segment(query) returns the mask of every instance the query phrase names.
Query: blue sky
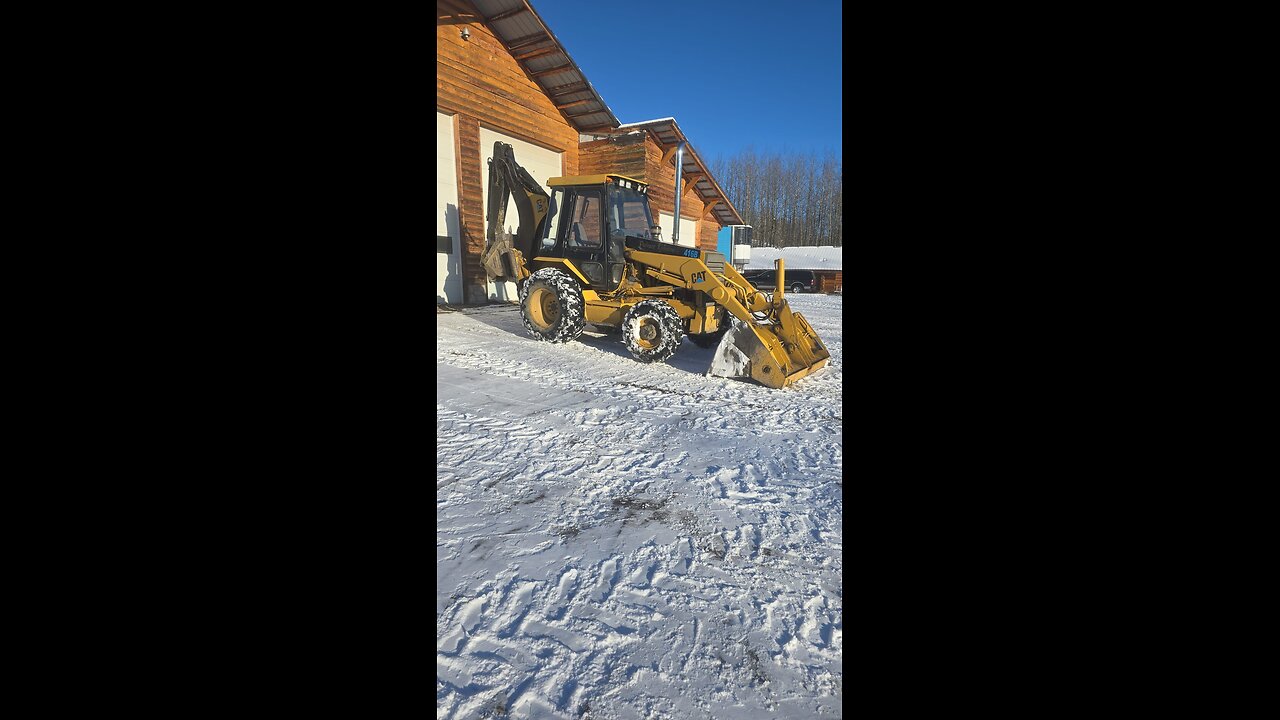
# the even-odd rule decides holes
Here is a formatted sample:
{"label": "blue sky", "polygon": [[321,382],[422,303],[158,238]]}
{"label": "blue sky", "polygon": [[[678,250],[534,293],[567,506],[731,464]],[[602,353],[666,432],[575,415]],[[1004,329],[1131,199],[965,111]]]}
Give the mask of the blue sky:
{"label": "blue sky", "polygon": [[590,0],[531,0],[534,7],[622,123],[673,116],[703,158],[711,163],[718,154],[729,156],[752,145],[759,152],[842,152],[841,3],[837,0],[812,0],[797,7],[771,0],[643,0],[632,2],[598,2]]}

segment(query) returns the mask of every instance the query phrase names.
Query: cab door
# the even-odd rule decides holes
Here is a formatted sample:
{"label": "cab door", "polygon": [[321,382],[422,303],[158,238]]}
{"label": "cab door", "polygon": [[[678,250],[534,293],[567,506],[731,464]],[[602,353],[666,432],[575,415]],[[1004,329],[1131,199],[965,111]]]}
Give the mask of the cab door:
{"label": "cab door", "polygon": [[562,213],[559,235],[562,239],[563,256],[571,261],[597,290],[608,291],[618,284],[613,283],[611,288],[606,281],[606,251],[604,223],[604,194],[601,188],[569,188],[565,195],[565,206]]}

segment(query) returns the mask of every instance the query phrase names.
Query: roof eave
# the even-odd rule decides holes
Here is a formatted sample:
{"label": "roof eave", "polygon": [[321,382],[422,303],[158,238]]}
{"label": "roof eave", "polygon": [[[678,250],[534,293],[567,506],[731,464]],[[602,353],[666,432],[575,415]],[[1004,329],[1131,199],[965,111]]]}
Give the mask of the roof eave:
{"label": "roof eave", "polygon": [[740,225],[744,224],[740,214],[732,204],[726,194],[712,175],[709,166],[705,163],[674,118],[662,118],[658,119],[620,125],[619,129],[634,130],[638,129],[647,131],[660,146],[665,144],[657,135],[654,128],[670,125],[678,140],[685,143],[686,150],[706,172],[705,178],[712,186],[730,215],[731,222],[722,222],[721,225]]}
{"label": "roof eave", "polygon": [[[619,121],[575,61],[528,0],[521,0],[517,3],[500,0],[471,0],[489,28],[517,62],[530,80],[536,84],[553,104],[566,122],[580,132],[599,131],[618,127]],[[519,38],[512,37],[510,32],[504,32],[499,22],[513,17],[526,11],[537,26],[547,37],[539,40],[536,35]],[[534,68],[529,61],[553,57],[562,54],[567,63],[549,68]],[[569,75],[573,82],[550,86],[549,78],[556,75]],[[557,89],[576,85],[583,86],[566,93],[564,98],[557,98]],[[567,99],[589,93],[587,98]],[[511,47],[515,40],[523,40],[515,47]],[[559,72],[547,72],[558,67]]]}

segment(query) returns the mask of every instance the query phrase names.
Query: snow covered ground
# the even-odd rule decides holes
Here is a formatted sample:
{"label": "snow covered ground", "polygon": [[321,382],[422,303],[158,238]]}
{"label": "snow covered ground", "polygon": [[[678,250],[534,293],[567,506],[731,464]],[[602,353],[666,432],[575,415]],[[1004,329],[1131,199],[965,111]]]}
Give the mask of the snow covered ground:
{"label": "snow covered ground", "polygon": [[437,718],[750,719],[839,717],[842,689],[842,329],[840,296],[788,294],[793,309],[804,314],[832,354],[827,368],[783,391],[703,374],[713,354],[687,340],[668,363],[647,365],[633,360],[617,336],[588,331],[576,342],[556,346],[527,336],[515,306],[484,306],[437,314]]}

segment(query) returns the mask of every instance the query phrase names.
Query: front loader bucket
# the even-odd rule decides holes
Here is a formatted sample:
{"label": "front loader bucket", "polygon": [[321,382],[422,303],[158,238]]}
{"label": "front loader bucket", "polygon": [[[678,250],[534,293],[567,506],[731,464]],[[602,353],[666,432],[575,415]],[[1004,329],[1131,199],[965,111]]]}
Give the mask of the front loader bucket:
{"label": "front loader bucket", "polygon": [[743,323],[735,320],[723,336],[716,350],[707,374],[712,376],[736,378],[750,376],[751,358],[761,358],[761,353],[768,353],[751,330]]}
{"label": "front loader bucket", "polygon": [[792,312],[784,305],[777,323],[745,323],[735,320],[720,342],[707,374],[720,377],[748,377],[765,386],[776,389],[785,387],[825,366],[831,357],[803,316]]}

